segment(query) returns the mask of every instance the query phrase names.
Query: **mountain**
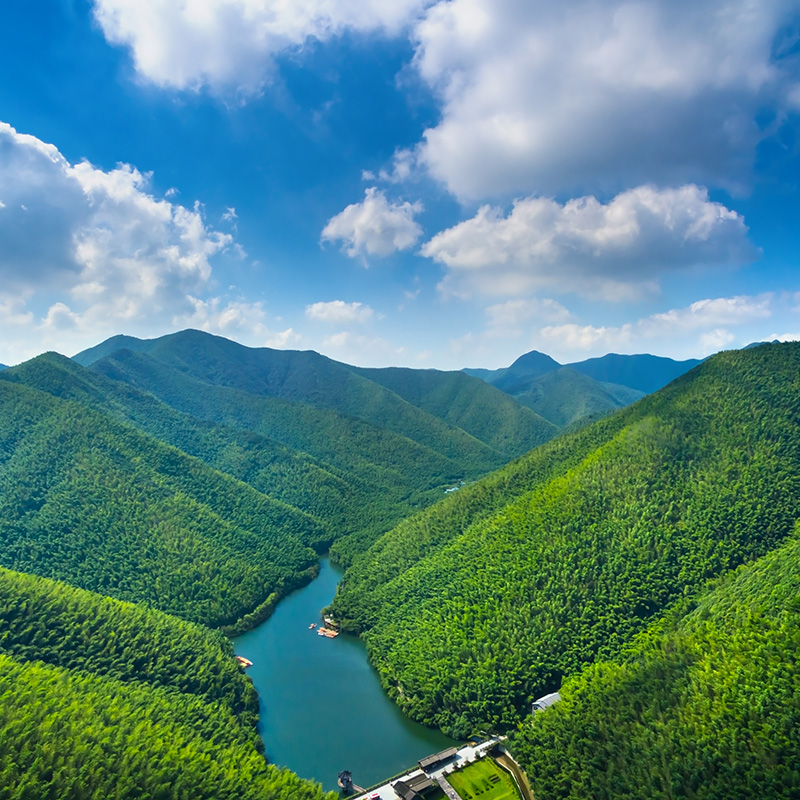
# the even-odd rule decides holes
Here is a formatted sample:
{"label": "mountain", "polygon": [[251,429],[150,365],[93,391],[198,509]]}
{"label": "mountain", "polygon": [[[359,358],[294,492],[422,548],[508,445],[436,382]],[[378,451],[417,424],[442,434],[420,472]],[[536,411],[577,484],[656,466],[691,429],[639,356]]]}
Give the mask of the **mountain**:
{"label": "mountain", "polygon": [[466,369],[462,373],[479,378],[504,392],[562,430],[568,430],[630,404],[644,395],[656,391],[701,362],[697,360],[680,361],[648,355],[624,355],[612,354],[563,366],[548,355],[535,350],[521,356],[509,367],[496,370]]}
{"label": "mountain", "polygon": [[648,354],[630,355],[608,354],[604,356],[570,364],[572,368],[598,381],[622,385],[649,394],[665,386],[673,380],[701,363],[699,359],[690,359],[682,361],[676,361],[670,358],[654,356]]}
{"label": "mountain", "polygon": [[0,569],[0,693],[4,697],[0,717],[0,771],[6,796],[60,799],[67,797],[172,798],[190,797],[211,800],[223,797],[316,800],[333,797],[287,771],[266,765],[255,729],[259,702],[251,684],[234,660],[230,642],[219,634],[141,606],[123,603],[53,581]]}
{"label": "mountain", "polygon": [[[457,417],[451,425],[424,411],[374,380],[364,377],[359,370],[332,360],[313,351],[285,351],[266,348],[248,348],[223,338],[191,329],[157,339],[137,342],[132,348],[130,337],[122,337],[125,347],[110,350],[118,341],[112,340],[76,356],[75,360],[85,365],[95,364],[120,349],[148,354],[162,364],[195,379],[213,385],[327,409],[359,419],[371,425],[394,432],[441,453],[462,452],[467,459],[491,460],[499,455],[460,427]],[[529,442],[537,437],[529,437],[514,447],[507,457],[518,455],[530,448]],[[530,417],[530,423],[543,426],[537,444],[554,433],[541,421]]]}
{"label": "mountain", "polygon": [[521,356],[500,374],[492,379],[492,384],[503,391],[508,391],[521,382],[541,376],[559,368],[560,364],[549,356],[534,350]]}
{"label": "mountain", "polygon": [[558,434],[558,428],[503,392],[481,381],[470,377],[461,372],[444,372],[436,370],[417,370],[401,368],[368,369],[353,368],[359,374],[389,389],[414,406],[444,421],[460,428],[491,447],[512,457],[528,451]]}
{"label": "mountain", "polygon": [[3,371],[0,381],[0,501],[0,565],[57,579],[125,600],[143,602],[178,616],[212,625],[229,625],[287,588],[307,578],[318,557],[310,545],[326,535],[313,517],[278,501],[131,426],[82,404],[15,382],[16,368]]}
{"label": "mountain", "polygon": [[[345,564],[398,521],[441,496],[444,489],[489,472],[559,432],[551,424],[482,381],[456,373],[406,370],[359,370],[313,353],[249,348],[194,330],[146,341],[118,337],[74,358],[108,381],[100,392],[107,394],[111,384],[138,391],[137,412],[130,411],[131,397],[112,401],[118,412],[134,423],[264,491],[315,515],[330,532],[327,542],[337,539],[330,552]],[[211,448],[188,441],[178,422],[158,411],[159,424],[153,422],[153,410],[143,406],[143,395],[198,425],[210,425],[219,430],[215,447],[227,459],[209,458]],[[252,454],[267,440],[298,455],[291,469],[285,468],[286,454],[276,459],[265,484],[262,471],[241,468],[259,457]],[[232,432],[258,440],[239,457],[219,444]],[[322,485],[326,495],[315,490]]]}
{"label": "mountain", "polygon": [[523,379],[510,389],[516,402],[528,407],[559,428],[566,428],[584,419],[603,415],[623,407],[644,396],[642,392],[613,384],[601,383],[569,367],[561,367],[532,378]]}
{"label": "mountain", "polygon": [[696,601],[684,602],[648,632],[621,661],[598,663],[564,684],[561,703],[528,718],[514,739],[513,750],[530,777],[535,795],[556,800],[622,797],[645,800],[685,797],[707,799],[756,796],[790,800],[800,793],[797,732],[800,728],[800,670],[797,663],[797,632],[800,627],[800,540],[795,534],[784,546],[725,577]]}
{"label": "mountain", "polygon": [[8,369],[7,368],[7,366],[2,364],[0,364],[0,370]]}
{"label": "mountain", "polygon": [[800,485],[800,344],[783,344],[718,354],[656,393],[576,433],[561,436],[400,524],[380,539],[350,568],[333,603],[333,612],[349,630],[360,631],[386,691],[408,715],[459,736],[476,729],[510,729],[524,716],[532,699],[559,687],[564,676],[575,675],[589,662],[618,657],[651,622],[708,581],[773,550],[790,534],[799,516],[796,501]]}

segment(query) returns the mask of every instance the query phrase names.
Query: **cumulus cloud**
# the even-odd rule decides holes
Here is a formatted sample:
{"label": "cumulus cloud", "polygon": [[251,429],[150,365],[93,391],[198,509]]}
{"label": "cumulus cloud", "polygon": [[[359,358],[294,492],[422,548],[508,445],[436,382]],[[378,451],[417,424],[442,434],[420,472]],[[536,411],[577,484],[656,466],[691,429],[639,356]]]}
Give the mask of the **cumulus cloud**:
{"label": "cumulus cloud", "polygon": [[362,323],[370,320],[375,316],[372,308],[359,302],[347,303],[341,299],[327,302],[317,302],[306,306],[305,313],[308,318],[318,321],[335,324]]}
{"label": "cumulus cloud", "polygon": [[563,323],[569,320],[572,316],[571,312],[560,303],[552,299],[527,298],[510,300],[503,303],[492,305],[486,308],[487,322],[487,334],[492,337],[507,337],[512,338],[521,335],[524,328],[530,329],[533,325],[545,323]]}
{"label": "cumulus cloud", "polygon": [[137,72],[144,78],[160,86],[181,89],[197,89],[206,85],[216,89],[232,87],[246,93],[258,92],[268,77],[272,56],[284,50],[301,46],[309,39],[325,41],[348,30],[363,33],[395,34],[415,16],[425,3],[421,0],[313,0],[202,0],[179,2],[172,0],[94,0],[94,15],[108,41],[130,49]]}
{"label": "cumulus cloud", "polygon": [[[597,326],[571,322],[566,324],[546,326],[533,335],[535,342],[557,357],[578,359],[614,351],[623,352],[663,352],[663,343],[668,342],[673,356],[687,358],[710,354],[731,345],[742,346],[761,337],[759,330],[765,320],[786,313],[786,300],[769,293],[757,296],[739,296],[703,299],[682,308],[673,309],[619,325]],[[739,329],[735,334],[730,328]]]}
{"label": "cumulus cloud", "polygon": [[0,196],[4,205],[0,210],[0,276],[3,292],[0,303],[5,331],[12,325],[29,325],[31,347],[42,345],[62,350],[70,340],[78,347],[109,332],[134,331],[137,325],[170,329],[176,320],[194,318],[197,299],[207,292],[212,277],[211,259],[234,244],[232,237],[209,228],[199,203],[190,208],[154,196],[149,189],[149,176],[126,164],[106,172],[85,162],[73,165],[53,146],[0,122]]}
{"label": "cumulus cloud", "polygon": [[430,172],[462,200],[498,196],[612,191],[646,182],[671,183],[693,182],[735,188],[746,180],[762,133],[756,119],[766,109],[780,114],[798,103],[798,60],[780,43],[798,9],[794,0],[709,0],[699,3],[688,0],[578,0],[574,2],[511,0],[451,0],[434,4],[415,28],[416,70],[442,101],[440,122],[426,131],[418,153]]}
{"label": "cumulus cloud", "polygon": [[334,358],[348,363],[360,366],[384,366],[399,363],[405,352],[404,348],[394,345],[384,338],[368,336],[348,331],[340,331],[325,338],[322,343],[321,352]]}
{"label": "cumulus cloud", "polygon": [[757,297],[743,296],[699,300],[682,309],[675,309],[653,315],[642,324],[647,335],[658,336],[665,330],[674,329],[695,330],[712,326],[738,325],[771,318],[774,295],[768,293]]}
{"label": "cumulus cloud", "polygon": [[330,219],[320,235],[323,241],[341,241],[344,252],[350,257],[380,256],[385,257],[395,252],[413,247],[422,235],[422,229],[414,219],[423,209],[422,204],[405,202],[389,203],[383,191],[371,186],[365,192],[365,199],[359,203],[349,205],[341,212]]}
{"label": "cumulus cloud", "polygon": [[531,197],[516,201],[507,217],[498,207],[484,206],[470,219],[439,233],[421,247],[422,254],[444,265],[448,272],[440,287],[447,292],[464,295],[474,291],[487,294],[517,294],[544,287],[611,299],[627,299],[641,291],[655,289],[660,274],[709,264],[738,263],[753,259],[757,253],[747,240],[747,229],[741,216],[709,198],[706,190],[693,184],[674,189],[660,189],[646,185],[620,193],[606,205],[590,196],[559,203],[549,198]]}

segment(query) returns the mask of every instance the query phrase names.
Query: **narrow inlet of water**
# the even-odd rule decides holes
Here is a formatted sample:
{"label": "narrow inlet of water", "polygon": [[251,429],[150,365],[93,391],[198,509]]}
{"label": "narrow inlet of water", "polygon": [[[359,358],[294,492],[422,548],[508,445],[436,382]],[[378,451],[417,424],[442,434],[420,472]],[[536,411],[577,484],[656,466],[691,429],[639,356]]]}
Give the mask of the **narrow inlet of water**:
{"label": "narrow inlet of water", "polygon": [[356,784],[366,787],[414,765],[418,759],[455,744],[447,736],[407,719],[383,692],[376,673],[368,664],[365,648],[358,638],[344,635],[329,640],[308,627],[312,623],[321,623],[320,610],[332,601],[342,572],[324,558],[318,578],[281,601],[272,616],[258,627],[233,640],[236,654],[254,661],[248,672],[260,696],[260,730],[270,762],[290,769],[302,777],[319,781],[325,789],[335,790],[339,771],[349,769]]}

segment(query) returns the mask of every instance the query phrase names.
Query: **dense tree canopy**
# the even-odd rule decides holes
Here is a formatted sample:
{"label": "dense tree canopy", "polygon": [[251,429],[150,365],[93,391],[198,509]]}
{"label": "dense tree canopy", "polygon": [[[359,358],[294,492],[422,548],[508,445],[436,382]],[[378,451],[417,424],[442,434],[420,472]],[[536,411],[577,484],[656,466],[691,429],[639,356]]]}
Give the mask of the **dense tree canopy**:
{"label": "dense tree canopy", "polygon": [[512,748],[527,770],[537,797],[549,800],[593,798],[603,800],[688,797],[709,800],[720,798],[795,798],[800,792],[800,669],[798,662],[800,619],[800,539],[793,537],[785,546],[728,576],[696,602],[685,602],[641,637],[622,661],[598,663],[564,684],[562,702],[526,720],[515,737]]}
{"label": "dense tree canopy", "polygon": [[800,480],[800,345],[784,344],[718,355],[660,392],[581,432],[555,440],[493,475],[408,520],[379,540],[347,573],[333,607],[337,615],[349,628],[362,631],[371,657],[389,693],[408,714],[458,735],[479,726],[507,729],[526,712],[532,698],[559,687],[563,676],[578,673],[587,662],[615,656],[656,616],[710,579],[775,548],[796,523]]}

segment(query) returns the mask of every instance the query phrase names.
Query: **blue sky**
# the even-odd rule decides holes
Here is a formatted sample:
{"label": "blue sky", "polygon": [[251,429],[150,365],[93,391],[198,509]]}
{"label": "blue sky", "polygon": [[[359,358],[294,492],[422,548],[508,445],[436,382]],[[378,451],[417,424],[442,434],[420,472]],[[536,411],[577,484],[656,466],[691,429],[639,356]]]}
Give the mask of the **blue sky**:
{"label": "blue sky", "polygon": [[534,347],[566,362],[611,352],[650,352],[684,359],[769,338],[800,338],[800,282],[797,271],[800,91],[800,4],[795,0],[608,1],[441,0],[6,0],[0,42],[0,363],[13,364],[51,348],[70,355],[118,332],[149,337],[188,327],[201,328],[251,345],[312,349],[351,363],[446,368],[503,366]]}

